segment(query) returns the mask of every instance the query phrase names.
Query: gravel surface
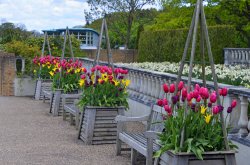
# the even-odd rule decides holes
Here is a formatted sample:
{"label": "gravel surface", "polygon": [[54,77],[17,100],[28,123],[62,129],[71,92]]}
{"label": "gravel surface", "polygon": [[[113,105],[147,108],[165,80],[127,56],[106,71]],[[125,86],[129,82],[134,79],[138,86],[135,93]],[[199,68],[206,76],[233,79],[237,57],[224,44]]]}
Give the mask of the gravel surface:
{"label": "gravel surface", "polygon": [[77,132],[74,126],[70,126],[69,122],[63,121],[61,117],[52,117],[49,113],[49,105],[26,97],[0,97],[0,164],[3,165],[28,165],[81,165],[121,165],[130,164],[130,156],[127,152],[121,156],[115,156],[115,145],[100,145],[90,146],[84,145],[82,141],[77,139]]}

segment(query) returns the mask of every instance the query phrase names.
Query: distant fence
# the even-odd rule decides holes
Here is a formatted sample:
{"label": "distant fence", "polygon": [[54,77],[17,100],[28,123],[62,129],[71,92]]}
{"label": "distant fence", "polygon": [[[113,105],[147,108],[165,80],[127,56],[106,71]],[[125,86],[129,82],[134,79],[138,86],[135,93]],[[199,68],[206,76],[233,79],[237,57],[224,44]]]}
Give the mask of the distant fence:
{"label": "distant fence", "polygon": [[[126,50],[112,49],[111,52],[112,52],[113,62],[121,62],[125,63],[136,62],[137,60],[137,50],[133,49]],[[95,58],[97,50],[96,49],[92,50],[91,49],[87,50],[84,50],[88,58],[93,59]],[[106,49],[102,49],[100,53],[100,60],[103,61],[107,61],[107,51]]]}
{"label": "distant fence", "polygon": [[224,64],[227,65],[244,65],[250,67],[250,48],[224,48]]}

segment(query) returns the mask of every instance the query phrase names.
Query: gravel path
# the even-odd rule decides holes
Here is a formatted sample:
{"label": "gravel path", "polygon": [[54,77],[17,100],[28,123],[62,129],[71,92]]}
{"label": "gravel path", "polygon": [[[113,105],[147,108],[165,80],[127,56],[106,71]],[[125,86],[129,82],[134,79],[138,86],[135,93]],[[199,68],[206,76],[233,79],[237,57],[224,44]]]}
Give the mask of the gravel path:
{"label": "gravel path", "polygon": [[3,165],[48,165],[95,165],[95,164],[102,165],[121,165],[130,164],[130,159],[129,154],[124,154],[121,156],[115,156],[115,145],[104,145],[90,146],[84,145],[82,141],[77,139],[77,132],[74,127],[69,125],[69,122],[62,121],[62,117],[52,117],[48,112],[49,105],[44,103],[41,101],[35,101],[30,98],[22,97],[0,97],[0,164]]}

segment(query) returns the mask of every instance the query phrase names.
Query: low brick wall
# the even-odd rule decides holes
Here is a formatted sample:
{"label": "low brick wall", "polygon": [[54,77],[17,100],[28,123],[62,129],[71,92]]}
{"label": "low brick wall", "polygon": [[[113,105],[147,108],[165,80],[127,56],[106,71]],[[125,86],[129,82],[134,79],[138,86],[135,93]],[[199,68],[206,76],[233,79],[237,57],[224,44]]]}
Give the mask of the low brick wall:
{"label": "low brick wall", "polygon": [[0,96],[13,96],[14,94],[14,79],[16,74],[15,73],[15,56],[14,54],[2,52],[0,50]]}
{"label": "low brick wall", "polygon": [[[133,49],[127,50],[123,50],[113,49],[112,51],[111,49],[113,61],[114,63],[121,62],[125,63],[136,62],[137,58],[137,54],[138,54],[137,50]],[[86,52],[87,57],[91,59],[95,59],[97,50],[84,50],[85,54]],[[103,61],[107,61],[107,51],[106,49],[102,49],[100,55],[100,60]]]}

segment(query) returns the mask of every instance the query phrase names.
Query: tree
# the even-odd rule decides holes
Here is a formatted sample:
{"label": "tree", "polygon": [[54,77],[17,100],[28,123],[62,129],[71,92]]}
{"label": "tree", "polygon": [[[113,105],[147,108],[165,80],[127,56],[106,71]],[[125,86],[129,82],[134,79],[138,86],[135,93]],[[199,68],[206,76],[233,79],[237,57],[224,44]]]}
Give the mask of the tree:
{"label": "tree", "polygon": [[248,43],[248,47],[250,47],[250,0],[223,0],[218,4],[220,4],[220,8],[221,14],[220,12],[221,18],[221,20],[225,23],[230,24],[235,26],[237,31],[239,31],[242,35],[243,38],[246,39]]}
{"label": "tree", "polygon": [[142,9],[145,5],[149,4],[153,4],[156,0],[87,0],[88,4],[90,5],[91,9],[86,16],[87,23],[88,22],[90,22],[90,19],[95,19],[100,18],[109,13],[120,12],[122,17],[124,17],[121,19],[127,22],[122,26],[126,26],[125,46],[126,50],[129,47],[131,34],[132,25],[134,21],[136,11]]}

